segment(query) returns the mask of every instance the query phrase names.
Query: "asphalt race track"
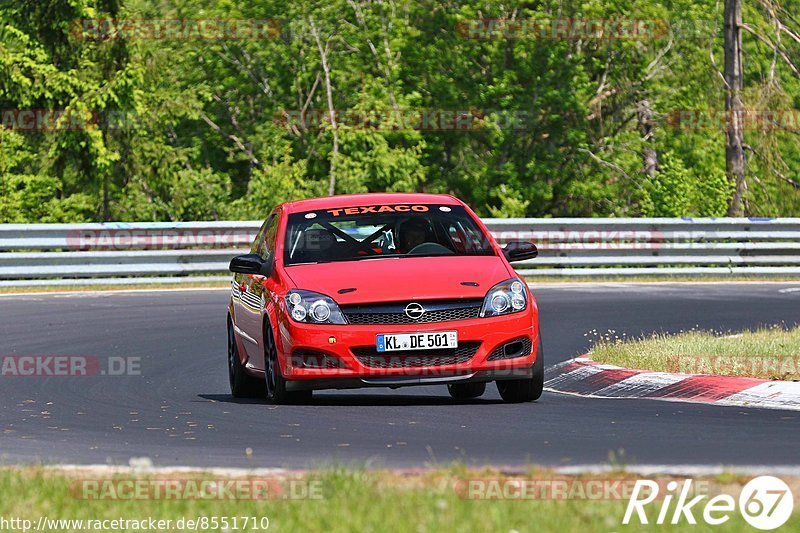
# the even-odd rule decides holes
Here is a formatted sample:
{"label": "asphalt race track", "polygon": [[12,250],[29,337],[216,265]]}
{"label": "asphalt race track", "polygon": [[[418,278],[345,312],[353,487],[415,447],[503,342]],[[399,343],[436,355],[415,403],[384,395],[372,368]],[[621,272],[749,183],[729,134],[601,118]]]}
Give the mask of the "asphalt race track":
{"label": "asphalt race track", "polygon": [[[170,465],[301,468],[334,463],[354,465],[412,467],[461,461],[470,464],[520,465],[532,462],[553,466],[607,462],[610,451],[627,464],[797,465],[800,436],[800,413],[639,400],[597,400],[546,393],[537,404],[504,405],[492,384],[482,399],[461,404],[450,399],[444,386],[392,390],[386,389],[316,393],[313,405],[275,406],[259,401],[235,401],[229,396],[225,354],[225,312],[228,290],[97,294],[0,296],[0,355],[80,355],[141,358],[141,375],[122,377],[0,377],[0,462],[57,462],[91,464],[127,464],[131,457],[150,457],[156,465]],[[699,327],[727,330],[784,322],[791,325],[800,322],[800,284],[640,284],[574,285],[533,289],[541,305],[547,365],[584,353],[590,344],[586,332],[614,329],[618,335]]]}

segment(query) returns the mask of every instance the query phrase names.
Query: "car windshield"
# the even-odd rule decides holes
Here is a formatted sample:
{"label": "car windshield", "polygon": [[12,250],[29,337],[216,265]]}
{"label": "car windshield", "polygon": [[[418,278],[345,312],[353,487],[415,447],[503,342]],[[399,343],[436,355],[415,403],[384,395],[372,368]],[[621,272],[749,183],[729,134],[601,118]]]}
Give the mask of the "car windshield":
{"label": "car windshield", "polygon": [[454,205],[416,205],[402,204],[340,208],[296,213],[289,216],[285,244],[285,265],[386,258],[432,256],[458,256],[495,255],[494,251],[487,237],[463,207]]}

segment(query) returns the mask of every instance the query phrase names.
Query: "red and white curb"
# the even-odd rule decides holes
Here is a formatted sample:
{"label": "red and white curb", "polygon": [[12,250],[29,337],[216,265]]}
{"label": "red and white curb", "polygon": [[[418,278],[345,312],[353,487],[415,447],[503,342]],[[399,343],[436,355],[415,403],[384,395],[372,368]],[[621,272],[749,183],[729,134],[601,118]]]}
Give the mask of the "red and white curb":
{"label": "red and white curb", "polygon": [[597,363],[584,356],[547,369],[545,387],[547,391],[588,397],[617,399],[628,398],[705,403],[719,405],[789,410],[800,410],[800,382],[772,381],[760,379],[724,376],[678,374],[635,370]]}

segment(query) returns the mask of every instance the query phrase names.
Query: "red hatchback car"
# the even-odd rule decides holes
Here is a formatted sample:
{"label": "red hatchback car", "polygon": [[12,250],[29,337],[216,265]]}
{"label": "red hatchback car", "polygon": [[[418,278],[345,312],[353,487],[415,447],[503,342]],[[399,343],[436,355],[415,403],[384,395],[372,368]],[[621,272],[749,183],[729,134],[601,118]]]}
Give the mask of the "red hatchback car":
{"label": "red hatchback car", "polygon": [[235,257],[229,267],[234,274],[228,316],[228,361],[231,390],[235,397],[266,396],[277,404],[310,400],[312,390],[445,384],[454,399],[476,398],[484,393],[487,382],[496,381],[501,398],[511,403],[538,400],[543,389],[543,361],[537,304],[525,283],[517,277],[509,262],[536,258],[537,248],[529,242],[513,241],[501,249],[479,218],[464,203],[449,195],[409,194],[362,194],[303,200],[279,205],[262,225],[249,254]]}

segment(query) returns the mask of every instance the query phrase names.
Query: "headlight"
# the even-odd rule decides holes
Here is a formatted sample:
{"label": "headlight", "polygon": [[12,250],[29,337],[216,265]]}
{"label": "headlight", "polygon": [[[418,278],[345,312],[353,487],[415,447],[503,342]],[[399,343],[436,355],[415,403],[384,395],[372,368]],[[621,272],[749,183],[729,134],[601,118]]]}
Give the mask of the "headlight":
{"label": "headlight", "polygon": [[513,313],[523,311],[527,306],[527,292],[522,281],[516,278],[512,278],[496,285],[489,290],[484,300],[480,315],[482,317],[489,317]]}
{"label": "headlight", "polygon": [[347,324],[344,316],[336,303],[329,297],[322,294],[304,290],[291,290],[286,296],[286,302],[288,311],[293,320],[300,322],[322,324]]}

